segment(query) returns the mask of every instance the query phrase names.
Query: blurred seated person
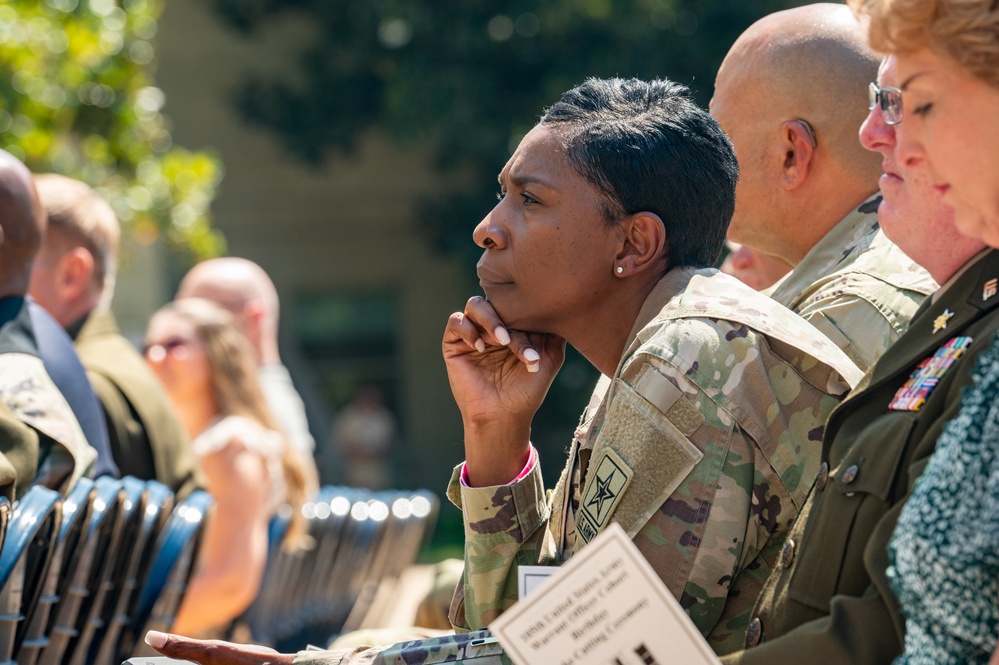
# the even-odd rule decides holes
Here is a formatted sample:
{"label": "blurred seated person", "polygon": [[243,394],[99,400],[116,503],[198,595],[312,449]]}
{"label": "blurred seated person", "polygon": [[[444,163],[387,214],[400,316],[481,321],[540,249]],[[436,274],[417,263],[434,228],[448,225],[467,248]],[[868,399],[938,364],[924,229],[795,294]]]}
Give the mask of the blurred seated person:
{"label": "blurred seated person", "polygon": [[223,257],[208,260],[198,264],[185,275],[178,289],[176,299],[201,298],[214,302],[228,311],[250,343],[257,367],[256,372],[260,387],[274,421],[298,455],[307,480],[307,498],[318,492],[318,474],[314,458],[315,442],[310,432],[304,405],[280,356],[278,340],[279,302],[277,291],[271,279],[261,267],[247,259],[235,257]]}
{"label": "blurred seated person", "polygon": [[227,312],[208,300],[186,299],[165,305],[151,319],[146,338],[145,358],[164,387],[185,428],[208,488],[215,500],[215,511],[208,524],[197,567],[172,628],[189,634],[216,635],[249,606],[259,590],[267,558],[269,521],[283,503],[292,504],[294,517],[285,542],[301,537],[303,526],[299,509],[304,499],[305,481],[298,459],[277,429],[268,411],[256,377],[256,365],[250,345]]}
{"label": "blurred seated person", "polygon": [[729,252],[720,267],[720,271],[735,277],[755,290],[761,291],[774,285],[791,270],[792,266],[782,259],[768,255],[745,245],[726,241]]}
{"label": "blurred seated person", "polygon": [[111,452],[122,474],[162,482],[182,498],[198,485],[195,460],[183,428],[161,386],[133,345],[121,333],[110,307],[114,292],[120,232],[119,222],[109,204],[85,183],[58,174],[35,175],[34,182],[48,221],[42,245],[33,265],[29,293],[68,332],[102,408],[107,425]]}

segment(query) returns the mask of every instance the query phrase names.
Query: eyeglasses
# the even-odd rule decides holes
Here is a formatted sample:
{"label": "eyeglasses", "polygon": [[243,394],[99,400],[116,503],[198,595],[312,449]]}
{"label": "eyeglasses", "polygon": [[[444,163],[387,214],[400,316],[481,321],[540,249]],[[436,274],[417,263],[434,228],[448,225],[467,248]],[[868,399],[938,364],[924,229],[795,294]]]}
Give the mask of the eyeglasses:
{"label": "eyeglasses", "polygon": [[879,105],[886,125],[896,125],[902,122],[903,118],[902,90],[892,87],[880,87],[875,83],[869,83],[869,109],[873,110],[875,106]]}
{"label": "eyeglasses", "polygon": [[169,354],[173,351],[189,344],[190,340],[185,338],[177,337],[173,337],[160,342],[152,344],[146,344],[143,349],[143,355],[151,360],[162,361]]}

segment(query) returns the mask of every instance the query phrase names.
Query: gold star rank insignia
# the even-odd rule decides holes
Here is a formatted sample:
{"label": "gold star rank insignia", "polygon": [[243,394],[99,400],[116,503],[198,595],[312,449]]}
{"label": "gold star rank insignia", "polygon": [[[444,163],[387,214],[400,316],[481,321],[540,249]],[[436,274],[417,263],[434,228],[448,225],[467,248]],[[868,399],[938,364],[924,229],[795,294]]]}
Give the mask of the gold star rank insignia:
{"label": "gold star rank insignia", "polygon": [[941,330],[946,329],[948,321],[956,314],[948,309],[945,309],[943,313],[941,314],[934,320],[933,329],[934,334]]}

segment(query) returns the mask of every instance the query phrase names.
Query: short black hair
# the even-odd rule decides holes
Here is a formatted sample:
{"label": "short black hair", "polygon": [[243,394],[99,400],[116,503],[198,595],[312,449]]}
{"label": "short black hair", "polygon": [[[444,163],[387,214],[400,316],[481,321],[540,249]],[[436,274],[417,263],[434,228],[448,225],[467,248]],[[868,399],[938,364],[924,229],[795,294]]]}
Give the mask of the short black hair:
{"label": "short black hair", "polygon": [[567,92],[543,114],[539,124],[556,129],[565,140],[568,158],[578,173],[606,195],[610,206],[603,212],[610,221],[642,211],[656,213],[664,222],[668,246],[668,267],[706,267],[714,264],[721,252],[735,206],[735,189],[738,177],[738,163],[729,140],[712,117],[692,101],[687,87],[669,80],[609,79],[591,78]]}

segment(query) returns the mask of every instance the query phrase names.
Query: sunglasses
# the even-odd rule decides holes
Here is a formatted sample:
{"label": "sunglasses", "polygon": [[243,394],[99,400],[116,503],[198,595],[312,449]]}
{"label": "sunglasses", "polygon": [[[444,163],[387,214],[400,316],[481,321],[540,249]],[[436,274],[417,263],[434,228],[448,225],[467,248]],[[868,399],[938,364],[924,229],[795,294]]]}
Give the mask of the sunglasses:
{"label": "sunglasses", "polygon": [[147,344],[143,347],[143,355],[151,359],[158,360],[164,359],[167,355],[176,350],[189,344],[191,340],[179,337],[172,337],[157,343]]}
{"label": "sunglasses", "polygon": [[869,109],[872,110],[879,105],[886,125],[896,125],[902,122],[903,116],[902,93],[900,89],[892,87],[880,87],[875,83],[869,83]]}

